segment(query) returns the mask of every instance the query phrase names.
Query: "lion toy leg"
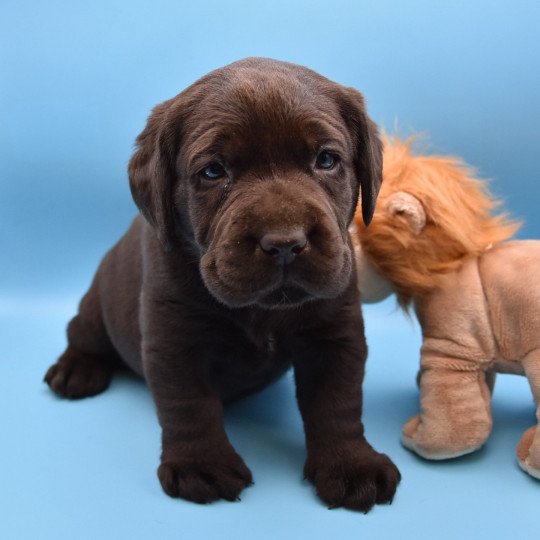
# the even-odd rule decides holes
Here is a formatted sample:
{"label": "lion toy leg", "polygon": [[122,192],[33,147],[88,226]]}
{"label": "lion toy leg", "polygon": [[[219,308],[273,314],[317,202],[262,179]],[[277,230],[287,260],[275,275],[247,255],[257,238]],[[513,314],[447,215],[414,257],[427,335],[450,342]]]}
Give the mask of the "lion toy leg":
{"label": "lion toy leg", "polygon": [[404,425],[402,433],[402,444],[425,459],[436,460],[450,459],[476,451],[485,443],[491,431],[492,423],[490,400],[491,395],[483,370],[457,371],[459,370],[440,368],[423,369],[420,382],[421,398],[421,413],[413,417]]}
{"label": "lion toy leg", "polygon": [[[540,431],[537,424],[527,430],[522,437],[517,447],[516,452],[519,465],[524,471],[535,478],[540,479]],[[530,384],[537,405],[536,418],[540,423],[540,351],[537,350],[530,353],[523,362],[524,370]]]}

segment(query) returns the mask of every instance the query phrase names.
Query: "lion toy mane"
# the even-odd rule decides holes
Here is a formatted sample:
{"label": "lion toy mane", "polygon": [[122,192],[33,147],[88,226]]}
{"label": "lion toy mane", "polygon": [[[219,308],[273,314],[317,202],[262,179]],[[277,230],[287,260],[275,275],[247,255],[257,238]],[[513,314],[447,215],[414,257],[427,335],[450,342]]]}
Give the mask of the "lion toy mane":
{"label": "lion toy mane", "polygon": [[[500,203],[489,192],[486,182],[476,178],[473,171],[458,158],[416,154],[411,149],[412,141],[385,140],[383,182],[372,224],[366,227],[358,210],[350,233],[355,245],[360,291],[364,302],[380,301],[393,292],[404,309],[413,306],[421,326],[423,338],[419,379],[421,412],[407,421],[401,434],[404,446],[425,458],[436,460],[452,458],[476,451],[486,442],[492,428],[491,396],[496,372],[527,375],[537,406],[537,417],[540,421],[540,240],[509,240],[519,228],[519,224],[496,210]],[[535,425],[525,432],[517,446],[517,458],[522,469],[540,480],[540,429]]]}

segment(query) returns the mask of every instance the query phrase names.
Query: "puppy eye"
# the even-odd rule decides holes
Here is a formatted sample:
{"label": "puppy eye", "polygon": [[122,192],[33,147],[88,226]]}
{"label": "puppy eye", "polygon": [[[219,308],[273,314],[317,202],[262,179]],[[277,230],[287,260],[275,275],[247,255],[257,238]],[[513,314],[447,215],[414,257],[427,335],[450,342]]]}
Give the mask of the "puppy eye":
{"label": "puppy eye", "polygon": [[338,161],[338,156],[327,151],[321,151],[318,155],[316,161],[316,167],[320,169],[329,170],[334,168]]}
{"label": "puppy eye", "polygon": [[200,174],[204,179],[211,180],[217,180],[222,178],[226,176],[226,172],[223,166],[217,162],[213,162],[208,165],[203,169],[201,170]]}

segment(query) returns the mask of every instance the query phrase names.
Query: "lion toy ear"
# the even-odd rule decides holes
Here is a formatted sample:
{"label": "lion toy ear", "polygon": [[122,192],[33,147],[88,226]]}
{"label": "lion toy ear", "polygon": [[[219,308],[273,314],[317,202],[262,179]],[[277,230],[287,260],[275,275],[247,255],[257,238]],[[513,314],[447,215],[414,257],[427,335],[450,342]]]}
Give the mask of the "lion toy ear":
{"label": "lion toy ear", "polygon": [[426,224],[426,214],[423,206],[417,198],[405,192],[396,192],[387,200],[384,206],[385,210],[391,214],[405,220],[411,230],[416,235],[420,235]]}

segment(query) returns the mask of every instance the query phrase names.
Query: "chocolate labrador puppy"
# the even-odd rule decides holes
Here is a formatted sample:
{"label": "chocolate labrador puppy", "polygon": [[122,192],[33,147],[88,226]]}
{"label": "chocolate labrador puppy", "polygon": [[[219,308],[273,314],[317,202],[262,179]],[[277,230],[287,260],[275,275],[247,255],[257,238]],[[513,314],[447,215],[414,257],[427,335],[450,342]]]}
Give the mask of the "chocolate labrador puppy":
{"label": "chocolate labrador puppy", "polygon": [[388,457],[375,451],[365,440],[361,421],[362,387],[366,348],[349,231],[360,189],[364,221],[370,222],[381,180],[381,146],[374,123],[367,116],[361,94],[330,81],[307,68],[287,63],[252,57],[210,73],[173,98],[155,107],[137,141],[137,149],[129,164],[130,189],[142,214],[102,261],[93,282],[68,327],[68,348],[44,377],[55,393],[73,399],[98,394],[107,388],[114,370],[125,364],[146,379],[154,398],[162,431],[162,452],[158,475],[166,494],[202,503],[219,499],[236,500],[253,476],[226,436],[223,420],[223,404],[259,390],[294,366],[298,399],[308,444],[304,475],[315,484],[318,495],[326,504],[364,511],[392,499],[401,475]]}

